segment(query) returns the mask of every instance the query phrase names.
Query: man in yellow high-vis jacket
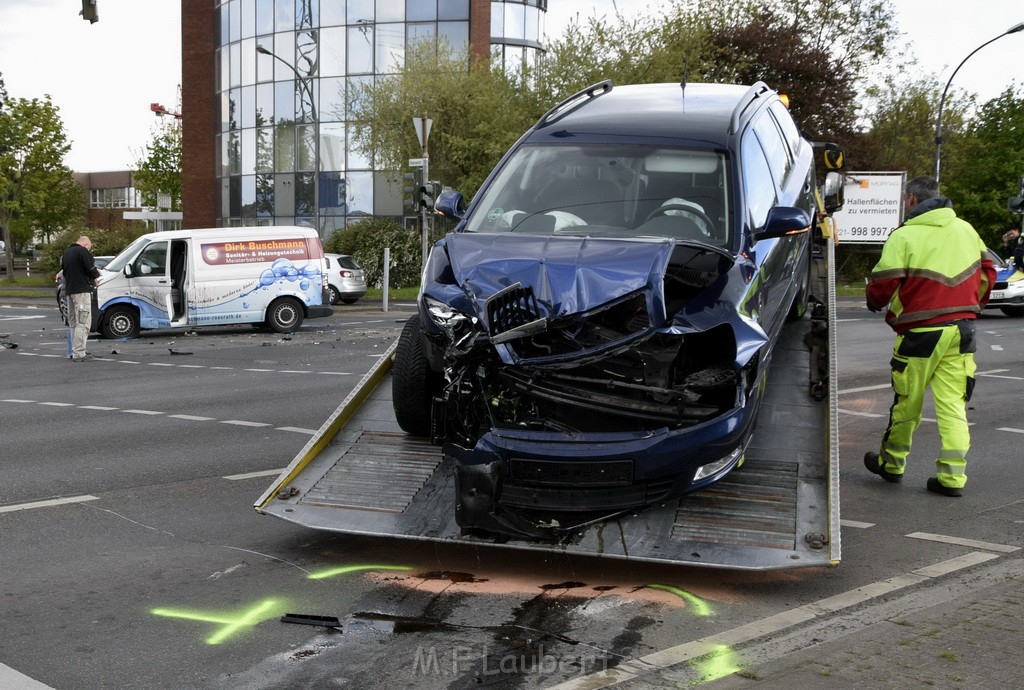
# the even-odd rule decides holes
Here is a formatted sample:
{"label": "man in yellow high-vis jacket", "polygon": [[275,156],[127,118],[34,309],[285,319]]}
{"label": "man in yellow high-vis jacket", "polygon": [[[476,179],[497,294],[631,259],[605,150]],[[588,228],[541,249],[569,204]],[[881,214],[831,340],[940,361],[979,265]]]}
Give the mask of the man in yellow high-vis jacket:
{"label": "man in yellow high-vis jacket", "polygon": [[966,480],[966,456],[971,443],[965,410],[974,386],[975,319],[987,302],[996,274],[985,245],[971,225],[957,217],[948,199],[939,195],[937,180],[923,175],[907,182],[904,199],[905,222],[886,239],[880,260],[872,270],[866,290],[867,307],[876,312],[888,306],[886,321],[897,334],[890,364],[894,400],[879,452],[868,452],[863,459],[868,470],[892,483],[902,480],[915,429],[920,423],[925,390],[931,387],[942,446],[936,462],[936,476],[928,478],[927,490],[948,496],[961,496]]}

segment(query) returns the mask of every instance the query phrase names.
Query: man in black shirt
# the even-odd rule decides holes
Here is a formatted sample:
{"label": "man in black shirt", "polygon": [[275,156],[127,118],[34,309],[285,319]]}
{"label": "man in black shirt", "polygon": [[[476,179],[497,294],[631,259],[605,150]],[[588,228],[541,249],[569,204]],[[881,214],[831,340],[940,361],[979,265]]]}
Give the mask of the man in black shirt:
{"label": "man in black shirt", "polygon": [[63,253],[61,263],[65,284],[65,291],[68,301],[68,325],[72,335],[72,362],[85,361],[93,357],[86,352],[86,344],[91,325],[91,309],[92,293],[96,281],[100,276],[99,270],[95,268],[94,259],[90,251],[92,246],[91,239],[83,235]]}

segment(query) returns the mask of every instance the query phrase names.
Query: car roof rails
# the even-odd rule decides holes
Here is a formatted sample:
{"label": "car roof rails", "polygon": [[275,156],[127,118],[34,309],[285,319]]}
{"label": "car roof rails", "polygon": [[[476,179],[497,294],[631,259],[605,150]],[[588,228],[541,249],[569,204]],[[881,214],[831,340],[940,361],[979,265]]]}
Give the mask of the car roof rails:
{"label": "car roof rails", "polygon": [[767,92],[772,92],[771,88],[762,81],[759,81],[748,88],[736,106],[731,116],[728,134],[735,134],[738,130],[740,119],[748,107]]}
{"label": "car roof rails", "polygon": [[592,98],[600,96],[612,90],[613,84],[612,79],[606,79],[583,89],[565,99],[554,106],[543,115],[534,126],[534,129],[538,129],[557,120],[588,102]]}

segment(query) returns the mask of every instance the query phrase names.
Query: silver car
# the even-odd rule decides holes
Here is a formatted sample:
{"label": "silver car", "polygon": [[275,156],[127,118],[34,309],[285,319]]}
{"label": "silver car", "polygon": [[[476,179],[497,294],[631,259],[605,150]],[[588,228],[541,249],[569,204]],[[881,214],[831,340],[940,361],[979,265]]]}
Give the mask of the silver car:
{"label": "silver car", "polygon": [[332,253],[325,253],[328,270],[328,281],[331,304],[353,304],[365,295],[367,291],[365,272],[352,256]]}

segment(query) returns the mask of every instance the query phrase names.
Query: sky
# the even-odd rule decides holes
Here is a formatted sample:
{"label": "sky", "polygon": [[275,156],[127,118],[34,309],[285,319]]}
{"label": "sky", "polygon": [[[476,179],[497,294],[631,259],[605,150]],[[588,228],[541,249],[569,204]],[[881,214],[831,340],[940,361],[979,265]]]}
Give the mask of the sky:
{"label": "sky", "polygon": [[[134,168],[159,121],[150,110],[150,103],[160,103],[172,112],[178,110],[178,91],[181,78],[180,53],[180,0],[98,0],[99,22],[92,24],[80,18],[81,0],[0,0],[0,71],[10,96],[31,99],[49,95],[59,110],[73,148],[64,162],[76,172],[93,172]],[[961,60],[977,47],[1024,20],[1024,4],[1019,0],[892,0],[899,26],[923,73],[936,73],[944,84]],[[957,73],[952,86],[977,93],[983,101],[995,97],[1017,78],[1017,85],[1024,85],[1024,31],[1002,38],[974,54]],[[546,26],[549,35],[557,35],[572,16],[613,15],[615,0],[593,0],[586,4],[573,0],[550,0]],[[638,0],[620,0],[617,6],[628,14],[658,15],[663,3]]]}

